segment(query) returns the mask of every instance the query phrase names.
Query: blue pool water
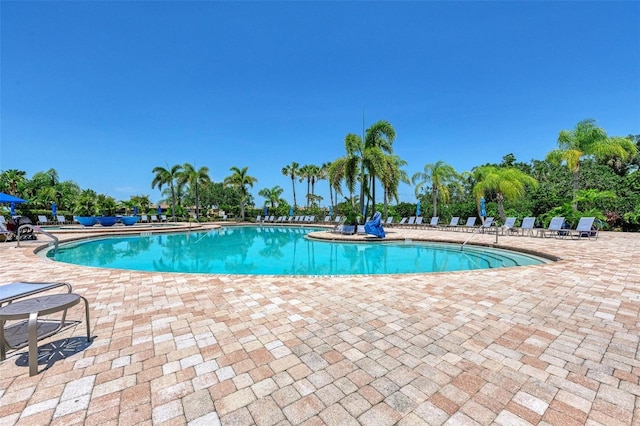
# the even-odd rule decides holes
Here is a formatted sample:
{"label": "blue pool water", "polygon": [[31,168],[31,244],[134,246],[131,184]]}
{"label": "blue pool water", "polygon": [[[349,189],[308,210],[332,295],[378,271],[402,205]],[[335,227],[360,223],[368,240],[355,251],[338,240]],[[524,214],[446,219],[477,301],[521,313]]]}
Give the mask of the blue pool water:
{"label": "blue pool water", "polygon": [[368,243],[328,242],[306,239],[305,234],[318,230],[311,228],[289,227],[248,226],[244,227],[232,227],[200,232],[110,237],[61,245],[57,253],[48,252],[47,256],[58,261],[88,266],[146,271],[227,274],[287,275],[334,275],[420,273],[467,270],[529,265],[544,263],[543,259],[516,252],[468,246],[462,251],[459,245],[410,242]]}

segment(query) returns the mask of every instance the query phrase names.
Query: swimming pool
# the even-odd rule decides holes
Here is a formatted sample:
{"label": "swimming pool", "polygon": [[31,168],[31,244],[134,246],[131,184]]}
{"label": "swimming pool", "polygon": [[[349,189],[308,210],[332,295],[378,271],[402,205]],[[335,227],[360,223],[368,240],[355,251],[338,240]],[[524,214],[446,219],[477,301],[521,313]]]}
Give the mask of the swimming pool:
{"label": "swimming pool", "polygon": [[57,253],[48,252],[47,257],[63,262],[87,266],[157,272],[207,273],[216,274],[297,275],[327,275],[396,274],[439,272],[521,266],[545,263],[545,259],[517,252],[481,247],[468,246],[462,251],[459,244],[452,244],[408,242],[361,242],[357,243],[313,240],[304,237],[318,228],[254,226],[229,227],[206,231],[99,238],[60,245]]}

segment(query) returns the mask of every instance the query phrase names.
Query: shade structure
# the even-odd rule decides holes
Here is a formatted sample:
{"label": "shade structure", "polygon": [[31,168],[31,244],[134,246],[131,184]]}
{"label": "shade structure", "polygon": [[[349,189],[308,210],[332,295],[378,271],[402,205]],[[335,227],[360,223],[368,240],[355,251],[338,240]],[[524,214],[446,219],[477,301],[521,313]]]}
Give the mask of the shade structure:
{"label": "shade structure", "polygon": [[1,193],[0,191],[0,203],[24,203],[28,201],[9,194]]}
{"label": "shade structure", "polygon": [[480,202],[480,216],[484,218],[485,217],[487,216],[486,211],[486,202],[484,197],[481,197]]}
{"label": "shade structure", "polygon": [[421,216],[421,204],[419,200],[417,203],[416,212],[416,216]]}
{"label": "shade structure", "polygon": [[57,217],[57,206],[55,202],[52,203],[52,209],[51,207],[52,213],[52,217],[55,218]]}

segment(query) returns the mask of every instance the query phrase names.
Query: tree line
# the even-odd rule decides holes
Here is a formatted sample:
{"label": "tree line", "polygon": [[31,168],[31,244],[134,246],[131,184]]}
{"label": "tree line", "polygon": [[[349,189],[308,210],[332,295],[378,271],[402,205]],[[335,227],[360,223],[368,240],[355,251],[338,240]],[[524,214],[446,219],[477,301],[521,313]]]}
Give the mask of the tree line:
{"label": "tree line", "polygon": [[[350,221],[360,222],[380,210],[384,217],[393,216],[397,218],[416,214],[416,203],[400,202],[398,192],[401,183],[413,185],[416,198],[421,204],[424,216],[439,216],[443,222],[453,217],[478,216],[480,199],[485,197],[488,215],[501,218],[537,216],[543,225],[551,216],[563,216],[573,225],[582,216],[595,216],[612,229],[640,230],[640,135],[618,136],[611,137],[590,118],[577,123],[573,129],[559,131],[557,148],[547,154],[544,159],[519,162],[511,153],[505,154],[500,163],[479,165],[469,171],[459,172],[442,160],[425,164],[422,170],[409,177],[405,169],[407,162],[394,153],[395,130],[389,122],[382,120],[373,124],[361,135],[349,132],[344,139],[344,154],[320,165],[301,165],[294,161],[280,169],[283,178],[290,180],[293,196],[291,202],[282,198],[283,187],[261,188],[257,194],[264,200],[258,208],[251,191],[259,179],[250,175],[247,167],[231,167],[229,175],[220,182],[211,181],[208,167],[195,168],[192,164],[157,166],[152,170],[151,187],[160,189],[172,220],[185,220],[191,210],[197,220],[207,220],[211,209],[222,209],[243,220],[260,213],[264,207],[269,207],[272,214],[287,215],[292,211],[320,215],[328,213],[321,206],[324,197],[316,194],[316,185],[325,180],[329,190],[328,204],[333,213],[343,215]],[[0,191],[30,200],[24,209],[49,209],[54,201],[60,209],[75,214],[89,210],[99,214],[115,211],[131,212],[135,206],[145,213],[152,207],[148,195],[132,195],[129,200],[117,201],[110,196],[79,188],[73,181],[60,181],[55,169],[36,173],[29,179],[24,171],[11,169],[0,172]],[[302,205],[298,203],[297,186],[306,183],[306,192]]]}

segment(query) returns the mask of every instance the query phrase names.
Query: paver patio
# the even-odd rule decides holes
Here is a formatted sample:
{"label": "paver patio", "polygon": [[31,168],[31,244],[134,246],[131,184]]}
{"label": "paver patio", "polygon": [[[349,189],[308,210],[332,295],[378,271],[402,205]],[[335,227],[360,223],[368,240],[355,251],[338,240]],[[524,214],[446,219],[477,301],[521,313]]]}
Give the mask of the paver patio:
{"label": "paver patio", "polygon": [[[563,258],[555,263],[525,267],[449,273],[335,277],[249,276],[153,273],[81,267],[44,260],[32,251],[47,241],[0,244],[0,284],[16,281],[65,281],[89,300],[94,341],[91,345],[30,378],[23,360],[26,349],[12,352],[0,366],[0,425],[131,425],[138,424],[243,425],[334,424],[397,425],[625,425],[640,424],[639,384],[640,234],[604,232],[597,241],[544,239],[510,236],[500,237],[498,245],[540,251]],[[463,241],[470,234],[432,230],[393,229],[392,233],[406,238]],[[43,341],[39,345],[83,335],[83,324]],[[490,244],[496,237],[480,234],[471,241]],[[82,307],[73,307],[68,316],[82,319]]]}

